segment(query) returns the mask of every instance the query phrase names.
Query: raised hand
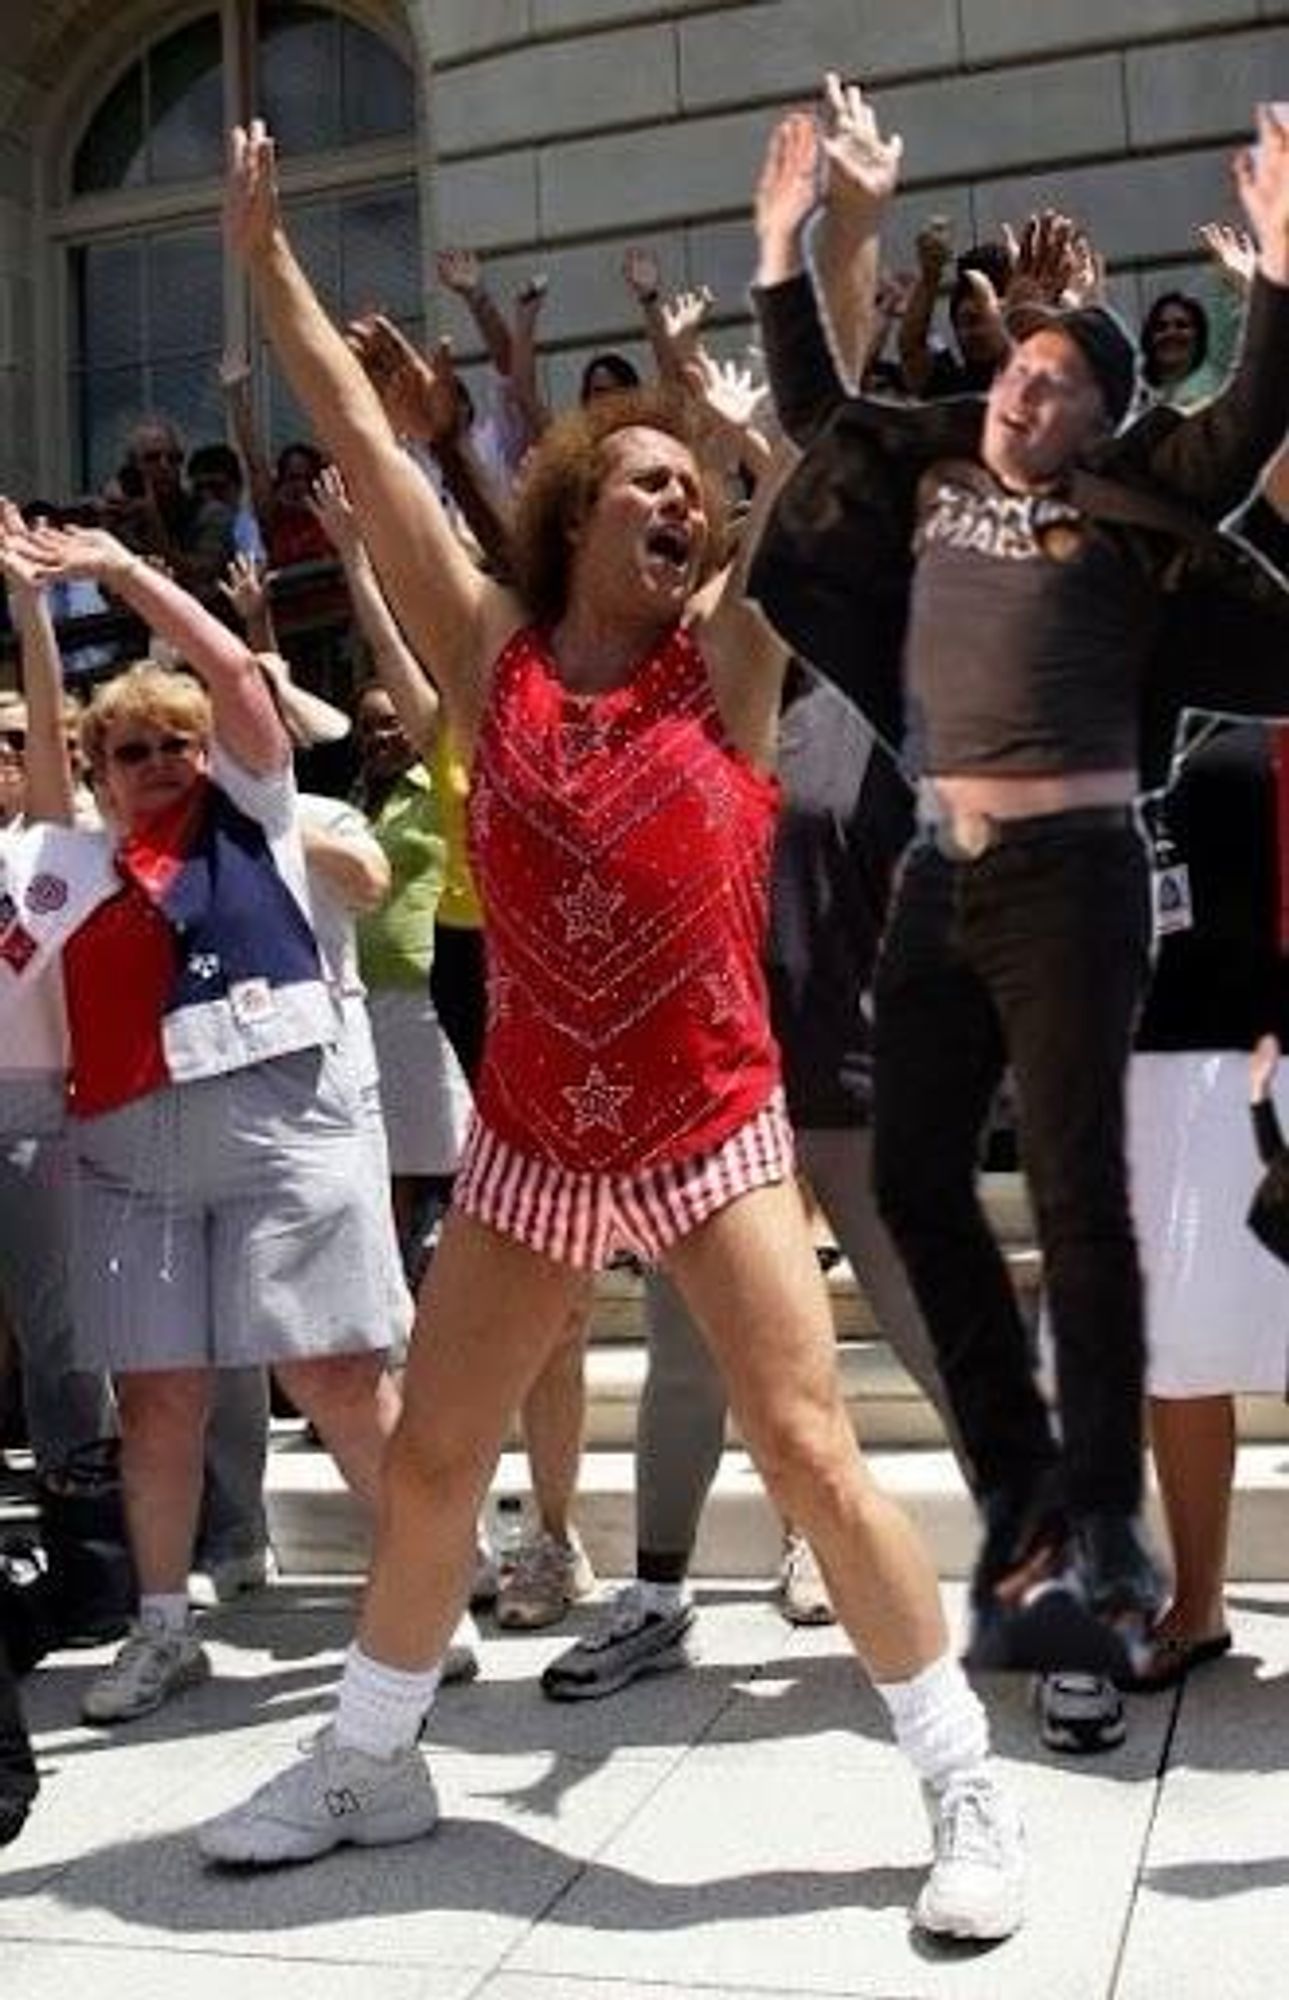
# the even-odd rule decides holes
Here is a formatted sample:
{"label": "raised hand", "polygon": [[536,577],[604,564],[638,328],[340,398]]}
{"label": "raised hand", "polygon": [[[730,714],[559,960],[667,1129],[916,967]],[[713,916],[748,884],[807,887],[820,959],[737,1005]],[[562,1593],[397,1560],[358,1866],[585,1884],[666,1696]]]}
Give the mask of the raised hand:
{"label": "raised hand", "polygon": [[768,401],[768,386],[756,378],[751,367],[732,360],[719,361],[700,346],[684,369],[684,382],[704,412],[725,428],[744,432],[752,428],[758,415]]}
{"label": "raised hand", "polygon": [[1217,265],[1224,279],[1241,295],[1247,292],[1252,283],[1257,264],[1257,245],[1248,234],[1226,224],[1208,223],[1198,230],[1199,237]]}
{"label": "raised hand", "polygon": [[1273,105],[1263,104],[1257,108],[1257,145],[1240,150],[1234,162],[1236,188],[1258,248],[1261,268],[1270,281],[1281,284],[1289,283],[1289,123],[1284,122]]}
{"label": "raised hand", "polygon": [[1006,305],[1008,309],[1027,304],[1055,305],[1060,303],[1081,256],[1075,245],[1079,233],[1071,218],[1054,210],[1045,210],[1028,217],[1018,239],[1005,230],[1004,239],[1015,246],[1011,275],[1006,288]]}
{"label": "raised hand", "polygon": [[921,277],[928,284],[938,288],[944,270],[952,254],[953,230],[951,219],[943,215],[930,216],[915,237],[915,252]]}
{"label": "raised hand", "polygon": [[38,596],[43,586],[37,563],[27,544],[29,530],[17,505],[8,497],[0,497],[0,570],[12,597],[29,599]]}
{"label": "raised hand", "polygon": [[674,353],[678,365],[683,367],[698,351],[700,329],[714,301],[714,293],[705,285],[693,290],[681,291],[662,303],[661,310],[666,337]]}
{"label": "raised hand", "polygon": [[652,303],[657,299],[661,286],[661,274],[659,262],[654,253],[646,248],[630,246],[624,254],[622,266],[623,277],[629,289],[640,303]]}
{"label": "raised hand", "polygon": [[309,498],[310,507],[339,554],[343,557],[356,553],[362,548],[361,530],[347,494],[342,475],[335,465],[326,465],[313,484]]}
{"label": "raised hand", "polygon": [[227,347],[221,357],[218,370],[218,379],[221,389],[226,392],[238,390],[250,383],[252,372],[250,359],[244,347],[236,343]]}
{"label": "raised hand", "polygon": [[476,252],[466,247],[444,247],[436,257],[436,269],[440,282],[448,289],[462,296],[468,296],[481,288],[481,266]]}
{"label": "raised hand", "polygon": [[267,567],[261,560],[252,554],[240,552],[231,560],[219,585],[220,591],[234,608],[243,624],[248,627],[267,610],[269,599]]}
{"label": "raised hand", "polygon": [[756,190],[755,220],[762,251],[794,249],[803,227],[819,203],[822,148],[816,120],[806,112],[791,112],[777,123],[770,135]]}
{"label": "raised hand", "polygon": [[262,120],[253,120],[248,127],[234,126],[230,135],[224,207],[224,227],[227,244],[243,262],[249,262],[267,250],[282,227],[277,185],[275,145]]}
{"label": "raised hand", "polygon": [[462,410],[449,340],[440,339],[431,357],[420,353],[392,323],[382,315],[371,315],[351,323],[345,330],[346,341],[362,365],[381,400],[391,427],[400,435],[422,439],[433,445],[450,441],[462,429]]}
{"label": "raised hand", "polygon": [[113,588],[130,573],[142,567],[143,559],[106,530],[77,527],[61,529],[46,525],[31,529],[5,526],[4,549],[30,569],[35,586],[62,578],[88,578]]}
{"label": "raised hand", "polygon": [[904,142],[898,135],[883,139],[873,110],[856,84],[844,84],[835,71],[825,75],[821,143],[827,163],[827,198],[854,217],[874,223],[887,205],[897,185]]}
{"label": "raised hand", "polygon": [[884,269],[879,273],[874,300],[875,309],[880,318],[888,324],[902,317],[911,296],[916,280],[913,274],[907,271],[892,271]]}

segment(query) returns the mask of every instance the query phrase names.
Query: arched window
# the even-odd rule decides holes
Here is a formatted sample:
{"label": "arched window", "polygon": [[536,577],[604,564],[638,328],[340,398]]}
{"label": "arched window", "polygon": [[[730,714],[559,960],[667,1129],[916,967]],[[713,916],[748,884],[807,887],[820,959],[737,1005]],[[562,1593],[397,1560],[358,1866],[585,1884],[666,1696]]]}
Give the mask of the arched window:
{"label": "arched window", "polygon": [[[284,197],[296,247],[329,308],[344,315],[378,306],[418,333],[422,307],[415,169],[416,90],[404,55],[371,28],[338,9],[288,0],[226,0],[221,9],[200,11],[144,48],[91,108],[72,150],[56,229],[68,256],[71,484],[96,488],[116,469],[131,422],[154,410],[174,419],[189,446],[225,435],[217,368],[227,342],[250,333],[237,322],[239,290],[225,266],[219,222],[226,124],[234,115],[263,115],[279,140]],[[272,447],[299,433],[301,421],[261,349],[256,352],[256,401],[266,442]]]}

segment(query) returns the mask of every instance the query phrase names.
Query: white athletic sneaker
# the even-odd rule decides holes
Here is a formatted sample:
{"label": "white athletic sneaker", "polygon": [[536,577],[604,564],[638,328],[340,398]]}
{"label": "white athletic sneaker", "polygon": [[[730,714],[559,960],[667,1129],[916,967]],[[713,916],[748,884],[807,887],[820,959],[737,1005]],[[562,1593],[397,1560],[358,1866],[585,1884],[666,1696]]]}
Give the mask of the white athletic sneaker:
{"label": "white athletic sneaker", "polygon": [[1025,1869],[1023,1829],[1015,1804],[988,1773],[978,1772],[951,1780],[938,1794],[924,1787],[935,1847],[933,1864],[913,1912],[914,1922],[927,1933],[965,1939],[1000,1940],[1013,1934],[1023,1922]]}
{"label": "white athletic sneaker", "polygon": [[809,1626],[835,1623],[835,1614],[827,1586],[810,1545],[802,1535],[792,1530],[785,1533],[783,1551],[777,1586],[778,1599],[784,1618],[791,1624]]}
{"label": "white athletic sneaker", "polygon": [[257,1789],[249,1799],[197,1829],[198,1846],[205,1859],[231,1865],[272,1865],[315,1858],[343,1844],[374,1846],[409,1841],[430,1833],[439,1817],[437,1796],[425,1759],[415,1746],[384,1759],[338,1743],[330,1725],[305,1744],[302,1758]]}
{"label": "white athletic sneaker", "polygon": [[594,1571],[576,1530],[570,1528],[565,1542],[546,1532],[540,1532],[520,1548],[510,1569],[502,1573],[494,1613],[498,1626],[514,1629],[539,1629],[559,1622],[574,1603],[590,1597],[597,1585]]}
{"label": "white athletic sneaker", "polygon": [[134,1719],[156,1710],[173,1695],[204,1682],[211,1673],[210,1660],[191,1625],[176,1632],[157,1624],[136,1621],[112,1662],[93,1681],[82,1699],[82,1715],[87,1722],[110,1723]]}

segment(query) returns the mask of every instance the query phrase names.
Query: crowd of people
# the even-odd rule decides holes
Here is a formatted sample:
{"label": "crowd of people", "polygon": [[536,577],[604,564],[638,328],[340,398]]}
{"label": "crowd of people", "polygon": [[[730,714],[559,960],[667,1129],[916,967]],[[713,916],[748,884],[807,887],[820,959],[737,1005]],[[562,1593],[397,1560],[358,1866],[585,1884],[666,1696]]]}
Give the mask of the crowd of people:
{"label": "crowd of people", "polygon": [[[314,433],[269,463],[255,432],[245,358],[225,359],[231,444],[183,451],[172,424],[148,419],[95,509],[3,505],[0,552],[23,687],[0,714],[0,1283],[19,1342],[36,1473],[56,1488],[83,1447],[116,1434],[135,1616],[83,1705],[98,1726],[146,1714],[210,1674],[188,1576],[203,1567],[225,1601],[272,1578],[262,1499],[271,1376],[372,1515],[372,1566],[332,1719],[297,1762],[199,1832],[212,1863],[269,1864],[429,1833],[439,1808],[419,1737],[442,1680],[478,1671],[471,1603],[516,1626],[553,1625],[596,1584],[574,1524],[593,1275],[619,1256],[644,1266],[650,1366],[638,1422],[636,1571],[542,1675],[550,1699],[596,1699],[689,1659],[692,1546],[731,1412],[784,1522],[784,1611],[844,1627],[927,1799],[935,1852],[913,1916],[929,1934],[1002,1940],[1024,1916],[1024,1838],[968,1668],[1038,1673],[1043,1738],[1056,1750],[1106,1750],[1124,1738],[1124,1692],[1162,1689],[1230,1647],[1223,1593],[1237,1390],[1286,1387],[1284,1273],[1243,1224],[1256,1166],[1243,1100],[1248,1049],[1267,1099],[1286,995],[1289,756],[1282,744],[1289,405],[1289,130],[1266,108],[1234,174],[1248,232],[1207,225],[1218,304],[1165,292],[1134,342],[1108,304],[1095,244],[1054,211],[953,256],[947,224],[928,219],[909,276],[880,269],[881,231],[902,158],[858,90],[829,77],[821,105],[774,127],[756,191],[755,359],[716,358],[705,291],[668,297],[648,251],[624,262],[654,365],[595,354],[573,409],[553,414],[542,396],[540,276],[503,312],[467,250],[438,261],[489,355],[475,400],[444,341],[424,355],[380,315],[335,327],[291,251],[263,126],[233,134],[226,221],[268,343]],[[868,1473],[846,1409],[806,1199],[820,1207],[897,1354],[938,1411],[982,1525],[960,1662],[920,1534]],[[1005,1085],[1035,1211],[1053,1392],[976,1194],[982,1134]],[[308,689],[274,626],[273,572],[338,563],[365,673],[348,711]],[[498,1576],[478,1528],[503,1438],[519,1412],[532,1468],[532,1527]],[[0,1669],[0,1837],[17,1835],[37,1788],[10,1673]],[[76,614],[124,610],[152,641],[124,671],[77,643]],[[1146,1411],[1169,1530],[1171,1587],[1141,1528]],[[349,797],[302,789],[293,757],[350,742]],[[952,347],[933,334],[946,278]]]}

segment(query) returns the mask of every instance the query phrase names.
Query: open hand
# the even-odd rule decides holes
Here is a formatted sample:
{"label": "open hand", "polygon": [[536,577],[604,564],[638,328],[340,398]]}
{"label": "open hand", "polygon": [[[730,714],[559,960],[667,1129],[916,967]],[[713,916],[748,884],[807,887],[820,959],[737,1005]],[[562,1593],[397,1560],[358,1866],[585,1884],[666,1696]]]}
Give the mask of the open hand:
{"label": "open hand", "polygon": [[432,445],[452,440],[462,428],[463,415],[449,340],[441,339],[431,355],[421,354],[384,315],[371,315],[350,323],[344,335],[378,393],[391,426],[400,435],[421,439]]}
{"label": "open hand", "polygon": [[355,553],[363,546],[359,524],[349,499],[339,468],[332,464],[324,467],[312,487],[308,504],[334,546],[341,555]]}
{"label": "open hand", "polygon": [[875,223],[893,194],[898,181],[903,144],[899,135],[883,138],[874,112],[857,85],[843,83],[836,71],[825,76],[821,146],[827,162],[827,198],[852,215]]}
{"label": "open hand", "polygon": [[266,251],[282,227],[277,185],[275,145],[262,120],[253,120],[248,127],[234,126],[230,137],[224,207],[224,225],[227,244],[242,261],[249,262]]}

